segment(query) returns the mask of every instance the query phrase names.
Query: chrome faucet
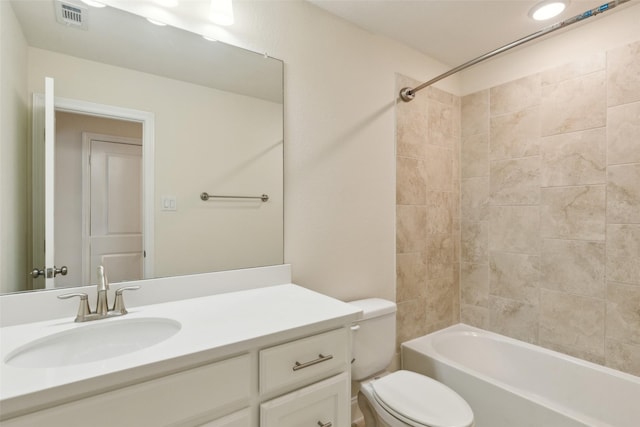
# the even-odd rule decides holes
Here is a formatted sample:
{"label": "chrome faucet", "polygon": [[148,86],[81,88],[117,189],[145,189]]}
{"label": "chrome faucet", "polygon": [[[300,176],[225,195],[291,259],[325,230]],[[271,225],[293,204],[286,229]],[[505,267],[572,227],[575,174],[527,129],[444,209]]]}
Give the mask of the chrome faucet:
{"label": "chrome faucet", "polygon": [[98,277],[96,311],[92,312],[89,306],[87,293],[70,293],[57,296],[60,300],[75,297],[80,297],[80,303],[75,322],[83,322],[124,315],[128,312],[125,307],[123,293],[124,291],[133,290],[137,290],[141,286],[132,286],[122,287],[116,290],[115,295],[115,300],[111,311],[108,306],[108,298],[109,284],[104,267],[100,265],[97,270]]}

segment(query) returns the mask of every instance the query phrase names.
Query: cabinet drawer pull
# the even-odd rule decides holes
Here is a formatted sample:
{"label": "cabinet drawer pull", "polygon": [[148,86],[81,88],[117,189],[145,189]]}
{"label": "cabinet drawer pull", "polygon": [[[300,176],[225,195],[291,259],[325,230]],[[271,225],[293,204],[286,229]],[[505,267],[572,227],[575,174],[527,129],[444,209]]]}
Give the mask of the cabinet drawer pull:
{"label": "cabinet drawer pull", "polygon": [[320,421],[317,422],[318,426],[323,427],[332,427],[332,423],[330,422],[329,422],[325,424]]}
{"label": "cabinet drawer pull", "polygon": [[293,367],[293,371],[296,371],[320,363],[333,359],[333,355],[329,355],[325,356],[321,354],[319,354],[317,359],[308,362],[302,363],[296,361],[294,366]]}

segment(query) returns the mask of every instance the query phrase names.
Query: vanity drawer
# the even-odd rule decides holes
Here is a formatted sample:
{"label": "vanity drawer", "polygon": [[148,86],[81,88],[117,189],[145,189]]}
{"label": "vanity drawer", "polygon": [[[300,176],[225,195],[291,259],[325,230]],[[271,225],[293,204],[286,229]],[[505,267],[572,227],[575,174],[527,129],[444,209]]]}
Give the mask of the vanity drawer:
{"label": "vanity drawer", "polygon": [[343,373],[328,379],[264,403],[260,405],[260,427],[285,427],[316,426],[323,425],[335,427],[345,427],[350,425],[350,401],[349,397],[350,389],[349,377],[347,373]]}
{"label": "vanity drawer", "polygon": [[327,377],[332,374],[348,369],[348,333],[346,328],[339,329],[283,344],[260,351],[259,360],[260,384],[260,392],[263,394],[284,389],[288,387],[299,386]]}
{"label": "vanity drawer", "polygon": [[30,426],[73,426],[87,423],[93,427],[134,426],[158,426],[183,425],[188,420],[204,416],[219,417],[249,404],[251,367],[249,355],[244,355],[189,370],[76,401],[1,422],[3,427]]}

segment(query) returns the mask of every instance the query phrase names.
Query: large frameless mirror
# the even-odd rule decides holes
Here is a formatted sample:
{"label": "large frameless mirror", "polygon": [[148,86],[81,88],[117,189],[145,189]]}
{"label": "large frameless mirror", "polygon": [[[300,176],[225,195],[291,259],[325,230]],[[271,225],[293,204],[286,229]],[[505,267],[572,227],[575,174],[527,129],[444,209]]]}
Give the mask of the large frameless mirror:
{"label": "large frameless mirror", "polygon": [[0,144],[2,202],[0,216],[3,244],[0,254],[1,293],[95,283],[95,266],[104,264],[113,282],[279,264],[283,263],[283,63],[279,60],[222,43],[174,27],[153,25],[142,17],[110,7],[94,9],[77,2],[50,0],[0,1],[2,25],[1,60],[2,108]]}

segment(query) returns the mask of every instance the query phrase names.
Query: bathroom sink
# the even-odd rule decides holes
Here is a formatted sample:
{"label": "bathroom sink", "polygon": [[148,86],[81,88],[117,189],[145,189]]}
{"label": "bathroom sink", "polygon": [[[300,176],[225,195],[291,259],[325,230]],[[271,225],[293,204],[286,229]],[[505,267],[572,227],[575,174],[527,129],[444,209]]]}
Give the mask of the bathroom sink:
{"label": "bathroom sink", "polygon": [[162,318],[140,318],[109,321],[103,321],[58,333],[33,341],[18,348],[7,356],[4,362],[15,367],[36,368],[47,368],[68,366],[98,361],[134,352],[157,344],[176,334],[181,328],[181,324],[174,320]]}

